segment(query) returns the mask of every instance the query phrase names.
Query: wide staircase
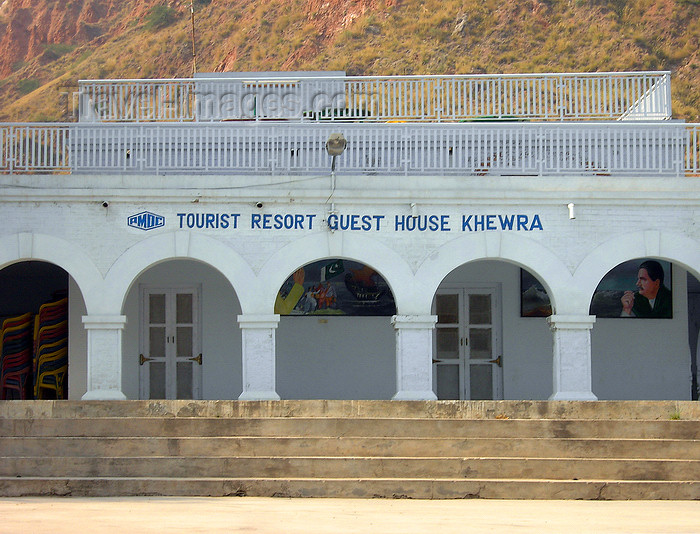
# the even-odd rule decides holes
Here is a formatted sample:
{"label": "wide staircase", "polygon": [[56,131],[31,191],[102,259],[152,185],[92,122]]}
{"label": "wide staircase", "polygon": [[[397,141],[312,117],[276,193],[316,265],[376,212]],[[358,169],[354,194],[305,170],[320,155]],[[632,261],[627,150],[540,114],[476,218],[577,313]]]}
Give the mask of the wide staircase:
{"label": "wide staircase", "polygon": [[559,499],[700,499],[700,404],[691,402],[442,401],[434,402],[356,401],[137,401],[108,402],[46,401],[0,401],[0,496],[58,495],[89,496],[145,495],[327,497]]}

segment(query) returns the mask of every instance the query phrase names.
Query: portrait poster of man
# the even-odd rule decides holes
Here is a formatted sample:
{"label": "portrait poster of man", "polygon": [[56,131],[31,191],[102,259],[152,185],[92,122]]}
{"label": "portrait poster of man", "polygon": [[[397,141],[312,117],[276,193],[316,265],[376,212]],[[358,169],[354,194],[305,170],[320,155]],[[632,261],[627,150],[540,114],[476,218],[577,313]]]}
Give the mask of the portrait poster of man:
{"label": "portrait poster of man", "polygon": [[392,292],[384,279],[371,267],[351,260],[335,259],[327,259],[306,265],[293,273],[282,286],[276,299],[274,311],[281,315],[299,316],[312,315],[377,316],[391,316],[396,314],[396,308]]}
{"label": "portrait poster of man", "polygon": [[656,318],[669,319],[673,317],[671,273],[671,264],[665,261],[652,259],[639,259],[623,263],[612,269],[601,281],[594,294],[590,309],[590,313],[600,318]]}

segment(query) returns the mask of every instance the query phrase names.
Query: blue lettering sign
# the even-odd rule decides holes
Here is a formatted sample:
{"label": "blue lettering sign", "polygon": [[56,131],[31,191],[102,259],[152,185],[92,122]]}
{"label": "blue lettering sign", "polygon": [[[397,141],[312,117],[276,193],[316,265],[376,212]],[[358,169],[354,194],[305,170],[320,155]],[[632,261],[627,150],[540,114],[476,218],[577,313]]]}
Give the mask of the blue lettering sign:
{"label": "blue lettering sign", "polygon": [[379,231],[381,226],[381,221],[386,217],[382,215],[369,215],[349,214],[347,215],[329,214],[326,221],[330,230],[369,231],[373,230]]}
{"label": "blue lettering sign", "polygon": [[[461,232],[504,231],[526,231],[543,230],[543,224],[539,214],[530,215],[522,214],[471,214],[462,216]],[[271,230],[313,230],[316,214],[303,214],[281,213],[272,214],[252,213],[250,220],[250,229]],[[178,228],[183,229],[239,229],[240,213],[177,213]],[[367,214],[340,214],[332,213],[325,219],[329,229],[334,230],[369,232],[378,232],[384,229],[385,215]],[[394,232],[450,232],[450,215],[442,214],[430,215],[394,215]],[[144,230],[151,230],[165,225],[165,217],[145,211],[126,218],[128,226]]]}
{"label": "blue lettering sign", "polygon": [[421,232],[430,231],[450,231],[449,224],[449,215],[421,215],[417,216],[405,215],[397,215],[395,218],[395,231],[417,231]]}
{"label": "blue lettering sign", "polygon": [[146,231],[165,226],[165,217],[149,212],[141,212],[141,213],[130,216],[127,219],[128,226],[131,227]]}
{"label": "blue lettering sign", "polygon": [[250,229],[283,230],[312,230],[316,214],[268,214],[252,213]]}
{"label": "blue lettering sign", "polygon": [[221,213],[206,213],[202,214],[186,213],[177,213],[179,228],[200,229],[226,229],[231,228],[236,229],[238,226],[238,219],[241,214]]}
{"label": "blue lettering sign", "polygon": [[494,214],[480,215],[469,214],[471,215],[462,215],[462,232],[493,231],[499,230],[506,231],[524,231],[543,230],[543,226],[539,215],[535,214],[532,218],[526,214],[508,215],[498,215]]}

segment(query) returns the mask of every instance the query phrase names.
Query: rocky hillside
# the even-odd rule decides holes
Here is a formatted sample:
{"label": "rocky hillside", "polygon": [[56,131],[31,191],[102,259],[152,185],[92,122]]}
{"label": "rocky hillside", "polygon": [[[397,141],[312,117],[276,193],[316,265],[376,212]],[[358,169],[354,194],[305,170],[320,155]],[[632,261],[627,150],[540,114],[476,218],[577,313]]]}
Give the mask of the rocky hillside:
{"label": "rocky hillside", "polygon": [[[196,65],[198,71],[269,70],[343,70],[350,74],[423,74],[637,70],[672,70],[675,117],[700,122],[700,0],[194,0]],[[65,120],[72,118],[72,94],[79,78],[188,77],[193,70],[191,0],[0,0],[0,121]]]}

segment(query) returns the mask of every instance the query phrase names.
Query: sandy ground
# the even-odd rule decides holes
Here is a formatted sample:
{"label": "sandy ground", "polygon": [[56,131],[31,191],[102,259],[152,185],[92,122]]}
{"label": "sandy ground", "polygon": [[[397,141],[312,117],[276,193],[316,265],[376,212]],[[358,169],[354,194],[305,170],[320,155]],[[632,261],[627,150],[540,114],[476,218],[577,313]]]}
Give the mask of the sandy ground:
{"label": "sandy ground", "polygon": [[573,533],[700,533],[700,502],[690,501],[521,501],[485,500],[386,500],[254,498],[189,498],[167,497],[93,498],[0,498],[0,533],[60,533],[105,532],[109,533],[160,532],[295,533],[464,533],[535,533],[550,532]]}

